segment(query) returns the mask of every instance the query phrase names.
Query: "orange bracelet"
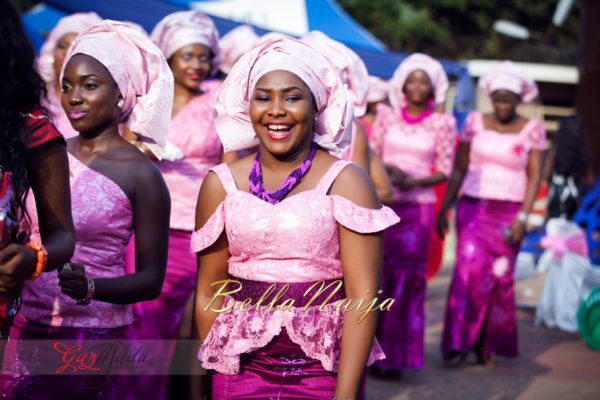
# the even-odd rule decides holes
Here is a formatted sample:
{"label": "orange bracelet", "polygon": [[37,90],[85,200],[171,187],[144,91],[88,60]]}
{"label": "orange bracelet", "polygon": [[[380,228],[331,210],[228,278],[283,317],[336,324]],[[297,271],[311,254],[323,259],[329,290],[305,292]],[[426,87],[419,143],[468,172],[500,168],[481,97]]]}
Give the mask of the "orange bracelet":
{"label": "orange bracelet", "polygon": [[28,279],[31,280],[35,280],[41,275],[45,268],[47,263],[48,255],[47,251],[41,243],[33,242],[28,242],[25,246],[35,251],[37,255],[37,262],[35,270],[32,274]]}

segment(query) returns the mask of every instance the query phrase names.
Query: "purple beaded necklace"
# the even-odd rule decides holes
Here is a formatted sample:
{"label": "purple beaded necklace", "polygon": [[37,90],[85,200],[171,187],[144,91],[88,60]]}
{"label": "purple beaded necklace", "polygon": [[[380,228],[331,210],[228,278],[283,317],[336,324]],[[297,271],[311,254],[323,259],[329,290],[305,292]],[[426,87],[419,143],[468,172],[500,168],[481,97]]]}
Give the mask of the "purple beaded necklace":
{"label": "purple beaded necklace", "polygon": [[312,165],[312,161],[316,153],[317,145],[312,141],[310,153],[307,158],[302,161],[301,165],[290,173],[283,182],[277,191],[271,192],[264,189],[263,182],[263,178],[260,163],[260,146],[257,150],[256,155],[251,168],[249,176],[249,184],[248,191],[259,198],[272,204],[278,203],[297,186],[308,172]]}

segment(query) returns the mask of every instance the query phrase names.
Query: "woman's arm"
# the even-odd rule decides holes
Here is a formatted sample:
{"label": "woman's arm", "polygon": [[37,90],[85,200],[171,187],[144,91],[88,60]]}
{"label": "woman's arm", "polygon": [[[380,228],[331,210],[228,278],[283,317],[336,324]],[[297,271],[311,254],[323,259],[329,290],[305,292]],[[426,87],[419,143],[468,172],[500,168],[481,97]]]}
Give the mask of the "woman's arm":
{"label": "woman's arm", "polygon": [[393,199],[392,185],[391,181],[383,164],[379,157],[376,155],[374,151],[370,149],[370,175],[380,200],[383,203],[388,204],[392,203]]}
{"label": "woman's arm", "polygon": [[[52,141],[26,152],[25,157],[25,162],[31,187],[35,197],[42,243],[48,252],[46,271],[54,270],[72,257],[75,245],[75,238],[71,210],[68,160],[65,145],[57,141]],[[9,292],[20,286],[25,279],[32,275],[36,266],[36,253],[32,250],[19,244],[12,244],[0,252],[0,293]]]}
{"label": "woman's arm", "polygon": [[458,146],[453,168],[449,180],[448,186],[442,202],[441,208],[437,220],[437,231],[441,238],[443,237],[448,229],[447,212],[451,205],[455,200],[461,187],[469,166],[470,150],[470,142],[460,142]]}
{"label": "woman's arm", "polygon": [[[216,286],[211,286],[211,283],[228,279],[227,261],[229,257],[229,247],[225,231],[223,231],[215,243],[197,254],[198,270],[196,288],[194,299],[193,321],[192,328],[194,339],[205,340],[218,314],[207,307],[211,304],[211,300],[216,290]],[[213,172],[209,172],[203,182],[200,190],[196,207],[196,229],[203,227],[216,210],[219,205],[226,197],[226,193],[218,178]],[[194,400],[205,399],[205,373],[195,353],[191,361],[192,375],[190,379],[190,390]],[[220,298],[212,304],[212,310],[221,308],[224,300]]]}
{"label": "woman's arm", "polygon": [[[132,177],[135,181],[134,197],[132,201],[135,238],[135,273],[116,278],[100,278],[94,279],[95,285],[94,300],[118,304],[130,304],[157,298],[160,294],[164,278],[167,260],[169,237],[170,199],[169,192],[159,171],[153,163],[144,158],[140,158],[140,165],[136,165],[136,174]],[[79,264],[73,264],[73,271],[59,271],[59,283],[64,293],[75,299],[83,299],[87,293],[87,284],[84,267]]]}
{"label": "woman's arm", "polygon": [[[382,265],[383,249],[383,232],[368,234],[360,234],[340,225],[339,230],[341,259],[343,271],[346,297],[353,300],[353,305],[362,299],[364,306],[360,308],[362,312],[376,294],[378,289]],[[355,308],[346,312],[343,325],[340,361],[337,379],[335,395],[340,398],[355,398],[358,386],[369,356],[376,328],[377,316],[376,312],[368,312],[361,322],[361,312]],[[336,180],[332,188],[332,194],[336,194],[347,198],[356,204],[363,207],[377,209],[381,207],[378,197],[365,172],[355,167],[346,167]]]}
{"label": "woman's arm", "polygon": [[[210,286],[215,282],[228,279],[227,261],[229,257],[229,249],[225,231],[223,231],[215,243],[208,248],[198,253],[198,272],[194,306],[194,325],[196,337],[204,341],[218,313],[211,310],[220,309],[223,303],[222,297],[215,302],[207,310],[207,306],[211,304],[211,299],[217,290],[218,286]],[[203,227],[216,210],[219,205],[226,197],[226,193],[217,176],[211,171],[203,181],[199,194],[196,209],[196,229]]]}
{"label": "woman's arm", "polygon": [[519,214],[516,220],[511,223],[510,228],[511,235],[510,238],[511,243],[519,243],[522,239],[526,231],[526,219],[520,216],[525,216],[530,213],[536,199],[540,184],[542,172],[542,165],[543,153],[539,150],[534,149],[530,151],[527,168],[527,175],[528,177],[525,195]]}
{"label": "woman's arm", "polygon": [[409,175],[405,175],[404,179],[399,183],[399,187],[403,190],[411,190],[417,188],[428,188],[438,184],[447,181],[447,175],[441,172],[436,172],[424,178],[413,178]]}

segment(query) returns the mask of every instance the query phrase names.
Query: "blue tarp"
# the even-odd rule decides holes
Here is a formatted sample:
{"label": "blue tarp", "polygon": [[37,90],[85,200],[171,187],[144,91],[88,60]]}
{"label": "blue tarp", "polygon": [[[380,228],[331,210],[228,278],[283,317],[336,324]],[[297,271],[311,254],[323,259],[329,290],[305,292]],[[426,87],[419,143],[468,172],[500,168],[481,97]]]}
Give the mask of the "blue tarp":
{"label": "blue tarp", "polygon": [[[45,0],[46,7],[34,9],[23,17],[24,22],[30,29],[34,27],[38,34],[44,36],[56,23],[62,16],[76,12],[94,11],[104,18],[118,20],[126,20],[138,23],[147,31],[151,31],[155,24],[166,15],[173,12],[188,9],[189,0],[106,0],[100,1],[78,0]],[[306,0],[309,17],[317,10],[330,10],[330,14],[321,20],[326,22],[327,26],[310,26],[311,29],[319,29],[348,45],[364,60],[371,75],[375,75],[386,79],[390,78],[398,65],[408,55],[403,53],[383,52],[372,45],[370,49],[355,45],[349,41],[341,39],[341,33],[348,22],[343,20],[351,18],[344,13],[338,13],[340,22],[336,23],[332,22],[332,13],[340,11],[334,1],[327,0]],[[472,81],[465,66],[456,62],[441,60],[444,68],[449,77],[457,80],[457,93],[455,99],[455,112],[460,124],[466,112],[474,108],[474,89]],[[240,25],[239,23],[225,19],[211,16],[221,35]],[[268,31],[256,27],[257,34],[263,34]],[[326,2],[327,8],[318,9],[318,4],[324,6]],[[351,23],[362,30],[355,22],[350,19]]]}

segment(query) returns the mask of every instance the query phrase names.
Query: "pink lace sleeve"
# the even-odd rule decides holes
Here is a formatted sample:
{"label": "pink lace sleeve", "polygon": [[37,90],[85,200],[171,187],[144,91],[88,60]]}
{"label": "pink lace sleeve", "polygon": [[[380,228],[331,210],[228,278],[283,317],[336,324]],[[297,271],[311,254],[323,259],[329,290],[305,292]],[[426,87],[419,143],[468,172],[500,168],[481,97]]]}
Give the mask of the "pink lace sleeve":
{"label": "pink lace sleeve", "polygon": [[388,106],[383,104],[378,104],[376,116],[372,126],[371,131],[370,143],[371,147],[377,155],[381,158],[383,151],[383,144],[384,138],[387,133],[389,123],[389,119],[393,113],[392,109]]}
{"label": "pink lace sleeve", "polygon": [[531,123],[532,126],[526,135],[526,143],[529,148],[542,151],[547,149],[546,131],[542,120],[536,120]]}
{"label": "pink lace sleeve", "polygon": [[467,117],[460,132],[459,137],[459,141],[464,142],[470,142],[473,138],[476,132],[477,128],[478,121],[480,120],[480,114],[477,112],[471,112]]}
{"label": "pink lace sleeve", "polygon": [[361,207],[346,198],[336,195],[331,195],[333,202],[334,217],[338,223],[349,229],[359,233],[371,233],[383,231],[388,227],[399,222],[401,220],[392,209],[384,205],[379,209],[372,209]]}
{"label": "pink lace sleeve", "polygon": [[457,137],[456,132],[456,122],[453,116],[447,115],[443,115],[440,119],[440,123],[436,128],[436,153],[435,166],[436,170],[443,173],[447,176],[451,173],[454,156]]}
{"label": "pink lace sleeve", "polygon": [[193,232],[190,245],[190,250],[192,253],[196,253],[205,249],[212,245],[219,237],[225,226],[225,219],[224,202],[221,202],[213,214],[204,225],[204,226],[197,231]]}

